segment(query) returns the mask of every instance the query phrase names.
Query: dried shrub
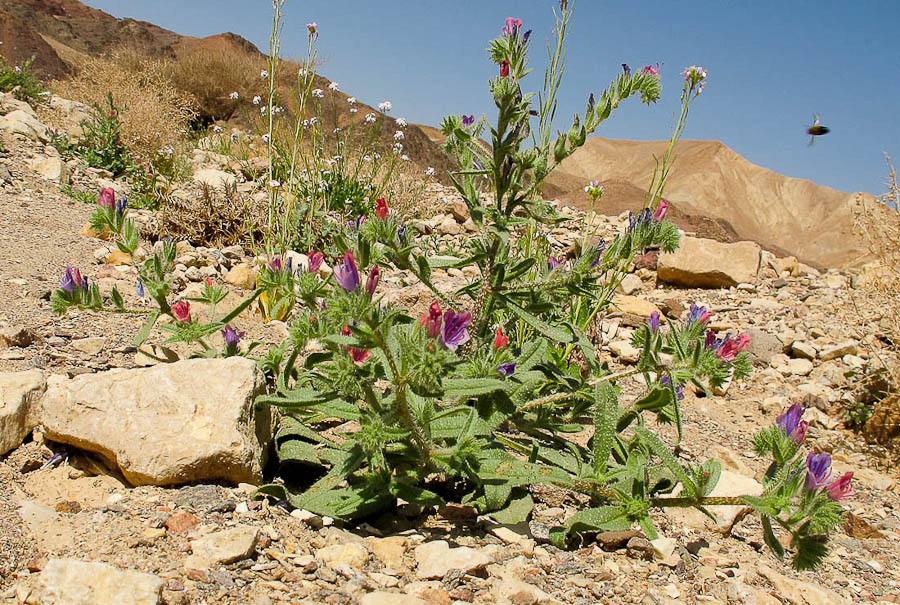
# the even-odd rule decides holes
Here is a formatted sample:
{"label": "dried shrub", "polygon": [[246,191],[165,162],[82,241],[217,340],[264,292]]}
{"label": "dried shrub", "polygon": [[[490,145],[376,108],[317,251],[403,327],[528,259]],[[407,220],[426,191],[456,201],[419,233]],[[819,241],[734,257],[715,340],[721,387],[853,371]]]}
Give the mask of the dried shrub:
{"label": "dried shrub", "polygon": [[147,163],[163,149],[175,146],[196,115],[194,101],[174,85],[167,72],[167,61],[149,58],[134,50],[122,49],[106,56],[85,59],[71,80],[54,82],[52,87],[60,96],[91,105],[104,105],[107,94],[112,94],[115,105],[123,110],[120,117],[122,124],[122,141],[140,162]]}

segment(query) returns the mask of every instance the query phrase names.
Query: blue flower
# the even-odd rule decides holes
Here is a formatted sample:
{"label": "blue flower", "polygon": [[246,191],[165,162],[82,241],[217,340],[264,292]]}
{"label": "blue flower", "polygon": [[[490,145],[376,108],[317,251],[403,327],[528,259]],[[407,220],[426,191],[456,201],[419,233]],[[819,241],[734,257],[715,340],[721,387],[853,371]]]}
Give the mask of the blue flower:
{"label": "blue flower", "polygon": [[517,366],[516,362],[509,362],[501,364],[497,367],[497,372],[502,375],[507,377],[513,375],[515,371]]}

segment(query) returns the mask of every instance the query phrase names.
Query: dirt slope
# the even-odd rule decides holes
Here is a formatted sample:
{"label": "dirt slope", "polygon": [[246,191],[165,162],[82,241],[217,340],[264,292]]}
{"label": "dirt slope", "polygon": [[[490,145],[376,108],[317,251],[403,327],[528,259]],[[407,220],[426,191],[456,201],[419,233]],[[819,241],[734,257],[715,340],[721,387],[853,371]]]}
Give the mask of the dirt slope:
{"label": "dirt slope", "polygon": [[[857,263],[863,252],[863,245],[853,236],[851,206],[854,195],[817,185],[807,180],[786,177],[751,163],[723,144],[715,141],[683,141],[677,149],[678,159],[670,173],[666,195],[683,214],[706,217],[728,224],[739,239],[752,240],[771,250],[788,252],[816,266],[845,267]],[[655,166],[654,155],[661,158],[667,143],[615,140],[599,138],[589,139],[586,145],[563,163],[548,181],[559,198],[569,198],[577,205],[583,206],[588,202],[582,188],[589,179],[624,181],[643,191],[648,185]],[[615,195],[603,196],[618,208],[627,208],[638,199],[613,201]]]}

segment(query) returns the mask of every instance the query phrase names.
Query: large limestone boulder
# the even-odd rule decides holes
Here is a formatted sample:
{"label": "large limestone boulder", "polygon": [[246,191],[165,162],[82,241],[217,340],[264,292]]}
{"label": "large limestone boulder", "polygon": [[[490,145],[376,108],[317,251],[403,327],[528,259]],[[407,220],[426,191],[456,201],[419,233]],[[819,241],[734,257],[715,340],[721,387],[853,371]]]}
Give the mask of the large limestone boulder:
{"label": "large limestone boulder", "polygon": [[40,419],[48,439],[98,453],[119,468],[125,478],[134,485],[167,485],[199,481],[260,482],[271,437],[270,414],[267,408],[255,409],[254,400],[263,387],[263,378],[252,359],[234,357],[226,359],[194,359],[142,369],[109,371],[104,373],[82,375],[70,380],[52,376],[42,403]]}
{"label": "large limestone boulder", "polygon": [[34,141],[40,141],[44,142],[48,141],[47,134],[47,127],[36,118],[33,113],[29,113],[21,109],[17,109],[5,115],[0,118],[0,131],[4,131],[10,134],[19,134]]}
{"label": "large limestone boulder", "polygon": [[51,559],[41,572],[36,603],[43,605],[122,605],[126,603],[133,605],[156,605],[161,602],[161,597],[164,581],[155,575],[133,571],[125,571],[105,563],[80,561],[73,559]]}
{"label": "large limestone boulder", "polygon": [[36,424],[35,411],[36,404],[47,386],[43,373],[39,370],[30,370],[23,372],[8,372],[0,373],[0,456],[19,446]]}
{"label": "large limestone boulder", "polygon": [[680,248],[673,253],[660,254],[657,269],[658,280],[672,284],[686,287],[715,288],[731,287],[741,283],[755,283],[760,260],[761,247],[753,242],[721,243],[711,239],[684,237]]}
{"label": "large limestone boulder", "polygon": [[201,184],[205,184],[214,189],[222,189],[226,186],[234,186],[236,183],[236,178],[233,174],[213,168],[202,168],[193,173],[193,180]]}
{"label": "large limestone boulder", "polygon": [[72,137],[80,137],[83,135],[82,122],[90,120],[91,116],[90,108],[85,104],[54,95],[49,98],[48,105],[53,110],[55,119],[53,123],[57,125]]}

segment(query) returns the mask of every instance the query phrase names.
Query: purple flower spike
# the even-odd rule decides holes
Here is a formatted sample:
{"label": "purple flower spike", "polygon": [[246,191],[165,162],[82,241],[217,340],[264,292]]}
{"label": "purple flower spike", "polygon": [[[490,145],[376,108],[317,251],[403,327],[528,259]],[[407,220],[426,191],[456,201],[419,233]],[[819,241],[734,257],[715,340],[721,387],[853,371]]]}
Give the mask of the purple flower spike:
{"label": "purple flower spike", "polygon": [[659,311],[653,311],[650,316],[646,321],[647,325],[650,327],[651,331],[655,333],[659,329],[661,317]]}
{"label": "purple flower spike", "polygon": [[[795,403],[784,413],[776,418],[777,425],[787,436],[794,437],[803,416],[805,409],[800,403]],[[804,434],[805,436],[805,429],[803,429]]]}
{"label": "purple flower spike", "polygon": [[127,207],[128,199],[127,197],[123,197],[115,203],[116,213],[120,216],[124,214]]}
{"label": "purple flower spike", "polygon": [[806,485],[808,490],[815,490],[828,484],[831,477],[831,459],[828,453],[818,454],[812,453],[808,454],[806,463],[807,467]]}
{"label": "purple flower spike", "polygon": [[463,127],[468,127],[473,125],[475,121],[474,115],[462,115],[462,123]]}
{"label": "purple flower spike", "polygon": [[[675,390],[678,401],[682,401],[684,398],[684,392],[682,387],[676,385]],[[668,376],[663,376],[659,382],[660,385],[668,388],[670,382]]]}
{"label": "purple flower spike", "polygon": [[224,339],[226,345],[226,349],[229,354],[234,354],[237,350],[238,345],[241,339],[244,337],[245,333],[236,331],[229,323],[222,331]]}
{"label": "purple flower spike", "polygon": [[561,261],[555,257],[550,256],[547,261],[548,271],[552,271],[562,264],[562,261]]}
{"label": "purple flower spike", "polygon": [[444,312],[443,320],[444,321],[441,333],[441,342],[448,350],[455,351],[462,344],[466,343],[470,338],[466,328],[471,323],[472,317],[468,311],[458,312],[449,309]]}
{"label": "purple flower spike", "polygon": [[80,272],[77,268],[67,267],[62,279],[60,287],[69,294],[73,293],[75,289],[80,288],[82,280]]}
{"label": "purple flower spike", "polygon": [[516,362],[509,362],[498,365],[497,372],[502,375],[507,377],[513,375],[516,369]]}
{"label": "purple flower spike", "polygon": [[337,282],[345,291],[350,292],[355,291],[359,285],[360,282],[358,270],[352,252],[346,251],[344,257],[343,262],[335,267],[333,271]]}
{"label": "purple flower spike", "polygon": [[690,313],[686,323],[698,322],[707,323],[711,319],[712,313],[708,311],[705,306],[699,306],[692,304],[690,308]]}

